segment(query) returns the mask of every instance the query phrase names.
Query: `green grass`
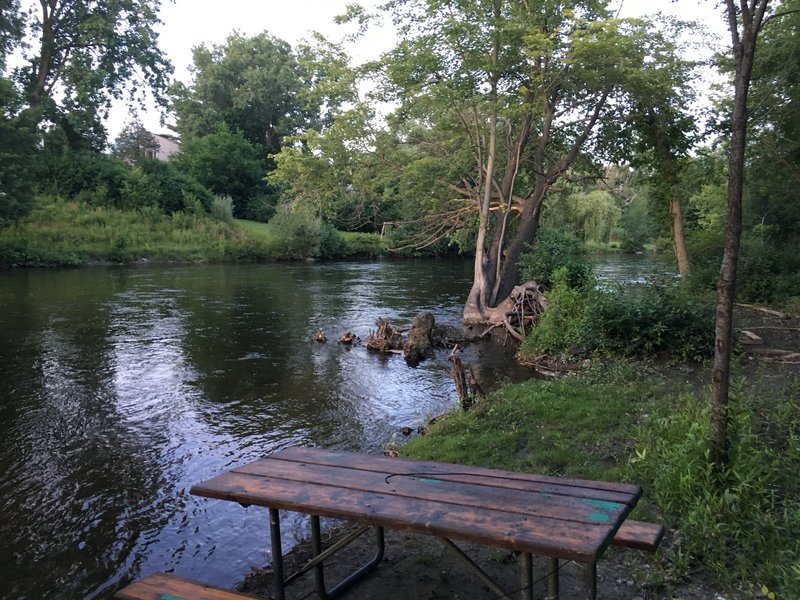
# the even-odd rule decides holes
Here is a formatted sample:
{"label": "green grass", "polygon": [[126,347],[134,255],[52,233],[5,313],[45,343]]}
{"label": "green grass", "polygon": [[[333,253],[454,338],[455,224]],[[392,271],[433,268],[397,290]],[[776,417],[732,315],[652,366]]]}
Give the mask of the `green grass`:
{"label": "green grass", "polygon": [[641,415],[649,411],[657,397],[664,397],[664,389],[652,382],[631,380],[620,383],[598,380],[593,373],[554,381],[532,380],[521,384],[504,387],[476,409],[468,413],[456,412],[435,424],[426,436],[413,440],[403,448],[403,453],[411,457],[485,466],[559,476],[612,480],[621,479],[626,459],[633,452],[633,436]]}

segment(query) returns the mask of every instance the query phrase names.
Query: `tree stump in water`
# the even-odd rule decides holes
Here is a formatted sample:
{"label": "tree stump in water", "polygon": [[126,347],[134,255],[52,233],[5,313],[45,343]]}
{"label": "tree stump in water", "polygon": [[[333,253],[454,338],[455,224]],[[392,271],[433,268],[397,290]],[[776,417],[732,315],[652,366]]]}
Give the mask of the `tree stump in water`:
{"label": "tree stump in water", "polygon": [[367,349],[383,353],[397,352],[401,352],[403,347],[403,339],[399,330],[393,327],[381,318],[376,323],[378,329],[375,331],[370,331],[365,344]]}
{"label": "tree stump in water", "polygon": [[404,347],[404,355],[407,362],[411,365],[415,365],[432,354],[432,341],[431,336],[433,328],[435,324],[435,320],[432,314],[428,312],[417,315],[408,334]]}

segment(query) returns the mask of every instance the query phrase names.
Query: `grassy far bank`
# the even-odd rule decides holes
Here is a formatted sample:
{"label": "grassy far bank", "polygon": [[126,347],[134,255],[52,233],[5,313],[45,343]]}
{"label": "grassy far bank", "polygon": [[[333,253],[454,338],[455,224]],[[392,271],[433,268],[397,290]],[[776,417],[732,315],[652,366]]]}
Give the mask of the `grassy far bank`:
{"label": "grassy far bank", "polygon": [[780,598],[800,598],[800,407],[797,402],[800,378],[788,375],[780,390],[771,384],[767,393],[760,380],[738,381],[734,395],[733,460],[724,473],[714,473],[708,455],[710,397],[676,381],[675,373],[642,375],[642,367],[618,363],[555,381],[532,381],[503,388],[470,413],[458,412],[435,423],[424,437],[413,440],[401,450],[406,456],[571,477],[634,482],[644,486],[644,498],[634,517],[662,520],[670,530],[669,542],[657,557],[660,581],[650,582],[668,591],[670,583],[702,570],[738,597],[753,597],[753,590],[767,589]]}
{"label": "grassy far bank", "polygon": [[[49,198],[39,198],[33,211],[17,224],[0,230],[0,267],[29,266],[74,266],[102,262],[132,262],[144,259],[154,262],[258,261],[313,257],[320,256],[323,251],[313,231],[298,232],[290,227],[278,228],[270,224],[239,220],[216,220],[203,212],[195,214],[182,211],[167,215],[155,208],[126,211],[108,207],[96,207],[85,203]],[[331,230],[325,250],[331,253],[326,258],[365,256],[376,256],[385,250],[379,236],[371,234],[342,234]],[[303,244],[289,247],[292,237],[299,237]]]}

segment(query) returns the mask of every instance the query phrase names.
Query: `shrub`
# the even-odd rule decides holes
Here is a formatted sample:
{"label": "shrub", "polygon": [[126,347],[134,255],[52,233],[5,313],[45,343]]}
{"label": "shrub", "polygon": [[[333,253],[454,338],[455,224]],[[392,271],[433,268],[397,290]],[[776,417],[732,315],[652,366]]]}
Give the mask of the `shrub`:
{"label": "shrub", "polygon": [[624,355],[650,355],[665,352],[681,358],[700,358],[709,354],[713,348],[714,334],[714,304],[701,297],[691,295],[676,285],[652,282],[646,286],[627,286],[608,291],[598,290],[590,296],[591,308],[588,312],[584,341],[588,349]]}
{"label": "shrub", "polygon": [[583,345],[588,317],[590,303],[587,292],[570,286],[568,282],[568,275],[565,267],[560,267],[553,273],[553,288],[548,294],[547,307],[537,324],[524,341],[523,352],[529,354],[563,354]]}
{"label": "shrub", "polygon": [[610,290],[591,290],[571,288],[567,283],[565,269],[556,270],[554,287],[548,294],[548,304],[539,322],[530,333],[522,348],[523,354],[563,354],[580,350],[585,352],[629,356],[645,356],[666,353],[674,357],[699,359],[711,353],[714,339],[714,307],[712,302],[700,297],[692,296],[675,285],[653,283],[644,287],[635,286],[621,287]]}
{"label": "shrub", "polygon": [[292,211],[289,206],[282,206],[270,223],[277,242],[279,256],[283,258],[298,259],[319,257],[321,253],[321,246],[323,235],[323,224],[320,218],[301,211]]}
{"label": "shrub", "polygon": [[572,288],[583,288],[592,282],[593,269],[582,242],[573,236],[553,229],[542,229],[535,244],[520,257],[520,267],[523,280],[535,280],[547,286],[553,286],[553,274],[560,267],[564,267],[566,271],[566,283]]}
{"label": "shrub", "polygon": [[216,219],[216,220],[229,223],[233,221],[233,201],[230,195],[223,196],[219,195],[215,195],[212,201],[210,211],[212,218]]}

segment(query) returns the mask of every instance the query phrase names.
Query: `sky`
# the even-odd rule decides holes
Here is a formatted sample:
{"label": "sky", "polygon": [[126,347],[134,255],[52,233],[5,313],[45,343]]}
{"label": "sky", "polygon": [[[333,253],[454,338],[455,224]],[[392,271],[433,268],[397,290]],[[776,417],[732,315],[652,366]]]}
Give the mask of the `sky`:
{"label": "sky", "polygon": [[[333,41],[337,41],[350,30],[334,23],[334,17],[344,12],[346,4],[355,0],[194,0],[164,0],[162,6],[159,45],[175,67],[175,79],[189,84],[192,48],[201,44],[222,44],[230,33],[236,30],[244,35],[254,35],[265,31],[294,45],[306,38],[314,31],[319,31]],[[626,17],[637,17],[662,12],[685,19],[696,19],[706,24],[710,30],[709,36],[724,36],[724,21],[717,0],[617,0],[610,3],[621,10],[620,15]],[[395,38],[389,26],[381,30],[371,32],[350,50],[356,62],[375,57],[390,48]],[[107,122],[110,140],[114,139],[131,115],[131,109],[122,103],[115,105]],[[160,115],[153,108],[139,114],[144,125],[153,132],[169,131],[160,125]],[[369,9],[379,5],[385,0],[361,0],[360,4]]]}

